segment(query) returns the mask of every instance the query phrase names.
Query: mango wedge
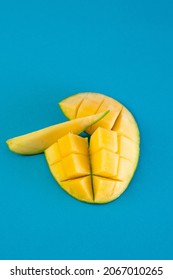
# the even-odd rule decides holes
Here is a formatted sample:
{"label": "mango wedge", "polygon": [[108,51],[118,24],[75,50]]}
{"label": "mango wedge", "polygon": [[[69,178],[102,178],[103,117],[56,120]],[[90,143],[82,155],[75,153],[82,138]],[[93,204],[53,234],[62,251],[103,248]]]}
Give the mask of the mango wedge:
{"label": "mango wedge", "polygon": [[50,146],[54,143],[60,138],[65,135],[69,132],[76,134],[79,134],[84,131],[89,127],[94,124],[108,114],[108,109],[107,111],[97,114],[72,120],[51,126],[26,134],[7,140],[6,142],[10,150],[18,154],[29,155],[37,154],[41,153]]}

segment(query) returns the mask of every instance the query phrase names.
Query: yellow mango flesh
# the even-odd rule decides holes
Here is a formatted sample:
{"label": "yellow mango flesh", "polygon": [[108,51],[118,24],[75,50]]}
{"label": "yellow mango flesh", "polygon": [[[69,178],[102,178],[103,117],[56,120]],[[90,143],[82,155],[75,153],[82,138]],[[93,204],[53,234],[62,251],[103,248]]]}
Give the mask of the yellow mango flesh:
{"label": "yellow mango flesh", "polygon": [[119,144],[118,147],[118,152],[120,156],[129,160],[133,163],[136,163],[137,159],[139,155],[139,145],[135,142],[124,136],[118,136],[118,140]]}
{"label": "yellow mango flesh", "polygon": [[[79,135],[73,135],[73,137],[71,133],[68,133],[68,134],[58,140],[58,144],[60,152],[62,157],[64,157],[72,153],[81,154],[81,153],[84,155],[88,155],[88,139],[86,138],[84,139],[80,137],[77,136]],[[64,148],[65,146],[65,150]]]}
{"label": "yellow mango flesh", "polygon": [[118,168],[118,164],[119,158],[118,154],[116,154],[107,150],[108,149],[103,149],[93,154],[91,154],[91,158],[92,174],[104,177],[112,178],[116,178]]}
{"label": "yellow mango flesh", "polygon": [[[46,148],[45,154],[50,170],[56,180],[63,189],[71,195],[80,200],[91,203],[106,203],[115,199],[121,195],[127,187],[135,171],[138,159],[139,149],[139,145],[135,142],[124,136],[118,135],[117,132],[109,130],[100,127],[91,135],[89,146],[85,138],[70,133],[61,138],[54,144],[47,149]],[[54,153],[58,153],[55,157]]]}
{"label": "yellow mango flesh", "polygon": [[71,154],[63,158],[58,162],[53,164],[51,167],[53,171],[53,173],[57,173],[56,177],[57,177],[59,181],[63,181],[80,177],[85,176],[90,174],[90,168],[89,159],[87,156],[79,154]]}
{"label": "yellow mango flesh", "polygon": [[6,141],[7,144],[10,150],[16,153],[20,154],[29,155],[41,153],[60,138],[70,132],[77,134],[81,133],[85,130],[90,126],[101,119],[102,118],[109,112],[108,111],[94,115],[89,116],[76,119],[55,125],[29,133],[24,135],[13,138]]}
{"label": "yellow mango flesh", "polygon": [[76,118],[77,112],[78,109],[84,99],[87,95],[87,93],[81,93],[81,94],[77,96],[75,95],[71,96],[70,100],[69,98],[64,99],[62,102],[59,102],[59,105],[61,109],[67,117],[67,114],[69,119],[73,119]]}
{"label": "yellow mango flesh", "polygon": [[98,98],[98,94],[97,93],[91,94],[89,93],[85,95],[80,105],[76,111],[76,118],[83,117],[83,116],[87,116],[91,115],[96,114],[97,111],[102,103],[104,99],[104,97],[103,96]]}
{"label": "yellow mango flesh", "polygon": [[102,178],[97,176],[93,176],[94,194],[94,202],[97,203],[104,203],[109,202],[116,199],[124,192],[127,187],[129,182],[124,181],[122,182],[114,180],[111,180],[107,178]]}
{"label": "yellow mango flesh", "polygon": [[[63,100],[59,103],[59,105],[64,114],[70,119],[86,116],[93,114],[95,114],[109,110],[109,114],[108,115],[104,117],[104,119],[99,121],[97,125],[95,125],[95,124],[88,128],[86,130],[87,133],[91,134],[95,131],[97,127],[101,126],[107,129],[112,129],[118,116],[120,113],[123,107],[119,102],[114,99],[103,94],[97,93],[85,92],[87,93],[79,93]],[[73,109],[71,108],[72,106],[73,104]],[[75,102],[76,99],[76,104]]]}
{"label": "yellow mango flesh", "polygon": [[[102,127],[111,130],[116,131],[118,135],[126,136],[128,138],[139,144],[140,140],[139,131],[137,124],[133,116],[128,109],[119,102],[112,98],[103,94],[99,93],[86,92],[84,93],[78,93],[67,98],[58,103],[64,114],[70,119],[76,118],[78,117],[87,116],[92,113],[97,113],[102,112],[106,110],[110,111],[108,115],[103,119],[86,129],[87,134],[92,134],[98,127]],[[73,105],[73,109],[71,108]]]}
{"label": "yellow mango flesh", "polygon": [[93,153],[98,151],[106,147],[106,149],[112,152],[117,152],[118,150],[118,140],[117,133],[112,131],[107,130],[103,128],[101,129],[97,129],[92,136],[90,140],[90,151],[93,155]]}
{"label": "yellow mango flesh", "polygon": [[91,187],[92,183],[91,180],[91,176],[87,176],[83,177],[80,177],[72,180],[68,180],[63,182],[61,182],[61,187],[68,193],[72,196],[78,199],[79,200],[86,202],[88,202],[92,203],[93,201],[93,192]]}
{"label": "yellow mango flesh", "polygon": [[91,179],[90,173],[91,175],[89,156],[88,145],[88,141],[85,140],[87,139],[71,133],[68,134],[57,140],[58,141],[45,150],[45,155],[51,172],[55,179],[66,192],[80,200],[88,202],[92,202],[93,198]]}
{"label": "yellow mango flesh", "polygon": [[134,118],[130,112],[124,107],[123,108],[118,117],[112,129],[112,130],[117,131],[118,135],[122,135],[125,136],[130,139],[138,143],[139,143],[139,131],[136,123]]}

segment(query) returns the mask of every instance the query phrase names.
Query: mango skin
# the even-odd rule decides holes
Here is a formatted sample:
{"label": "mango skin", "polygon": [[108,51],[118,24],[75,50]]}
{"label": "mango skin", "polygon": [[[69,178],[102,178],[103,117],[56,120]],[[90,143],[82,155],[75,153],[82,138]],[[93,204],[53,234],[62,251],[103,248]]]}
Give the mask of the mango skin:
{"label": "mango skin", "polygon": [[6,142],[10,150],[18,154],[26,155],[30,155],[42,153],[50,146],[60,138],[69,132],[72,132],[76,134],[79,134],[98,121],[102,118],[107,114],[110,112],[107,110],[105,112],[90,116],[80,118],[65,122],[55,125],[39,130],[20,136],[7,140]]}

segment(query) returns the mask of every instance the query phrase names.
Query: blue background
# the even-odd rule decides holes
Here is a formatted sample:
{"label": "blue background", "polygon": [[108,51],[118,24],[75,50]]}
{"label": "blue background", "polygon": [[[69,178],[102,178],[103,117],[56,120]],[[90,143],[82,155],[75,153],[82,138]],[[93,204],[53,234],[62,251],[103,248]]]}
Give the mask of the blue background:
{"label": "blue background", "polygon": [[[172,180],[173,140],[172,124],[173,118],[172,104],[173,100],[173,1],[120,1],[108,0],[104,1],[90,0],[56,1],[50,0],[10,1],[1,1],[0,8],[0,171],[0,259],[173,259],[173,184]],[[29,157],[17,155],[9,151],[5,142],[9,138],[66,120],[58,107],[57,102],[70,95],[82,91],[94,91],[104,93],[117,99],[129,108],[137,119],[141,133],[141,155],[138,169],[127,191],[117,200],[105,205],[91,205],[79,202],[68,195],[59,187],[50,174],[43,155]]]}

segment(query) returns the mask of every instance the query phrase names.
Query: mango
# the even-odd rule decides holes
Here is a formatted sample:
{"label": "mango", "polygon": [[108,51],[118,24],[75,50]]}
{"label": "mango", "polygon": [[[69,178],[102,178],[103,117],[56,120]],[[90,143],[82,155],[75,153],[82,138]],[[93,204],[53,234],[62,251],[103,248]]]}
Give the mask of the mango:
{"label": "mango", "polygon": [[57,139],[58,139],[65,135],[69,132],[72,132],[76,134],[79,134],[85,130],[90,126],[98,121],[106,115],[109,111],[108,110],[104,112],[103,112],[93,115],[76,119],[58,124],[42,129],[20,136],[12,138],[6,141],[7,144],[10,150],[16,153],[26,155],[30,155],[42,153],[47,148],[57,141]]}
{"label": "mango", "polygon": [[[131,112],[122,104],[116,100],[110,97],[100,93],[84,92],[69,97],[63,100],[59,104],[61,109],[67,117],[69,121],[39,130],[7,140],[7,144],[10,150],[16,153],[27,155],[36,154],[44,152],[51,173],[62,189],[75,198],[83,202],[92,203],[107,203],[116,199],[126,190],[135,172],[138,163],[140,148],[140,138],[138,126]],[[86,138],[77,135],[84,131],[91,136]]]}
{"label": "mango", "polygon": [[67,98],[59,102],[59,106],[68,119],[72,119],[90,115],[105,111],[105,110],[109,110],[109,114],[104,118],[86,129],[86,132],[91,135],[89,147],[89,156],[91,168],[91,178],[93,194],[93,203],[105,203],[114,200],[122,194],[129,184],[136,169],[139,157],[140,149],[140,136],[137,122],[129,110],[122,104],[116,100],[104,94],[92,92],[85,92],[81,93],[78,93]]}
{"label": "mango", "polygon": [[69,133],[61,138],[55,143],[45,150],[45,156],[50,170],[55,179],[62,188],[69,194],[79,200],[90,203],[107,203],[119,197],[125,190],[129,184],[132,178],[136,168],[138,160],[139,149],[139,145],[135,142],[124,136],[119,136],[116,131],[110,130],[100,127],[99,126],[91,136],[90,139]]}

